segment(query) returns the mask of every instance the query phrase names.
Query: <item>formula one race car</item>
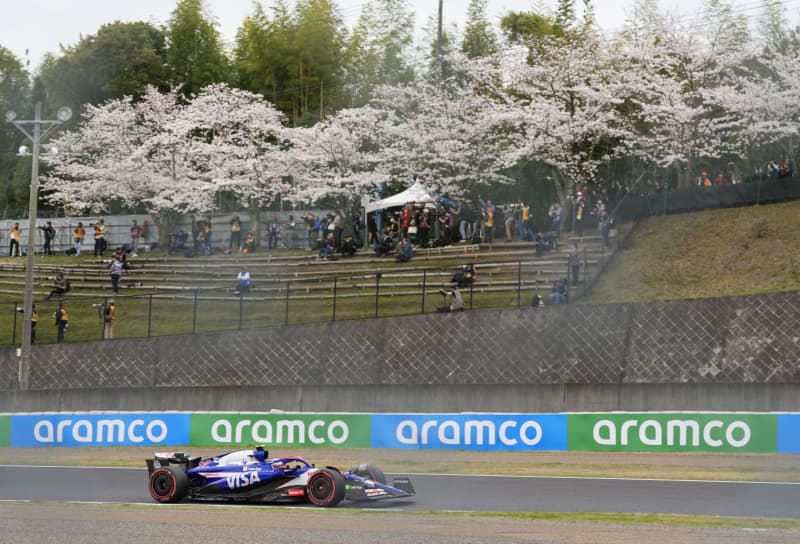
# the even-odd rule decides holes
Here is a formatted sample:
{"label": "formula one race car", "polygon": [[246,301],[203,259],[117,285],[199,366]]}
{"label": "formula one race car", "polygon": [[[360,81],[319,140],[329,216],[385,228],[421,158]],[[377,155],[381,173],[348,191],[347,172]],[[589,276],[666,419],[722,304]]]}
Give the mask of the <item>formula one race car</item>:
{"label": "formula one race car", "polygon": [[156,453],[153,459],[146,459],[149,475],[149,492],[154,500],[164,503],[179,502],[185,498],[194,499],[273,502],[308,502],[321,507],[335,506],[343,500],[364,501],[411,497],[416,493],[408,478],[395,478],[389,486],[382,471],[373,465],[362,465],[350,471],[343,472],[333,467],[318,468],[297,456],[269,459],[267,451],[261,446],[251,450],[243,450],[226,453],[212,458],[188,457],[182,452]]}

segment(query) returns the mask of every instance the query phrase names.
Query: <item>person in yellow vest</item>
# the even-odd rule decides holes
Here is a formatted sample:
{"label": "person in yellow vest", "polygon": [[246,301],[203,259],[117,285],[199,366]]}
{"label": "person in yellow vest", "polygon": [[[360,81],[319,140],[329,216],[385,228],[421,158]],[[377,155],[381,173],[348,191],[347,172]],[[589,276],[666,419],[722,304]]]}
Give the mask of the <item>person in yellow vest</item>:
{"label": "person in yellow vest", "polygon": [[59,304],[59,308],[57,310],[54,314],[55,322],[57,329],[57,343],[64,343],[64,334],[69,325],[69,316],[66,308],[63,304]]}
{"label": "person in yellow vest", "polygon": [[239,216],[235,215],[232,219],[230,223],[231,236],[230,243],[230,252],[237,252],[241,250],[241,222]]}
{"label": "person in yellow vest", "polygon": [[35,344],[36,328],[39,318],[39,316],[34,303],[32,306],[31,319],[31,324],[30,322],[31,329],[31,344]]}
{"label": "person in yellow vest", "polygon": [[491,244],[493,241],[494,219],[494,209],[489,200],[484,210],[483,214],[484,220],[485,239],[487,243]]}
{"label": "person in yellow vest", "polygon": [[104,312],[104,339],[113,339],[113,329],[114,323],[116,316],[117,311],[116,306],[113,300],[110,300],[106,306]]}
{"label": "person in yellow vest", "polygon": [[105,249],[105,226],[104,221],[105,220],[101,219],[94,224],[94,240],[95,238],[94,255],[95,257],[99,256],[102,257]]}
{"label": "person in yellow vest", "polygon": [[20,256],[20,230],[19,223],[15,223],[10,232],[10,247],[9,256],[12,257],[16,256]]}
{"label": "person in yellow vest", "polygon": [[520,235],[521,240],[532,240],[533,236],[531,230],[532,225],[531,224],[530,207],[528,203],[522,204],[521,213],[520,230],[519,228]]}
{"label": "person in yellow vest", "polygon": [[75,250],[75,255],[80,256],[83,241],[85,237],[85,229],[83,226],[82,222],[78,222],[78,224],[74,230]]}

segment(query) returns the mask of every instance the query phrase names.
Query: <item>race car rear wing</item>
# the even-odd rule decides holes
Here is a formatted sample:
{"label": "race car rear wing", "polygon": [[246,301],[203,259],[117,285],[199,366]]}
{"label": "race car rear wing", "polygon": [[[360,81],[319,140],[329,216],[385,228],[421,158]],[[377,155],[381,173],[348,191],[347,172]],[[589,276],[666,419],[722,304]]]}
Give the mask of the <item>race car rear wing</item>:
{"label": "race car rear wing", "polygon": [[152,474],[157,468],[169,466],[175,466],[184,471],[198,466],[201,459],[200,457],[188,458],[184,452],[157,452],[152,459],[146,459],[146,464],[148,469],[148,473]]}

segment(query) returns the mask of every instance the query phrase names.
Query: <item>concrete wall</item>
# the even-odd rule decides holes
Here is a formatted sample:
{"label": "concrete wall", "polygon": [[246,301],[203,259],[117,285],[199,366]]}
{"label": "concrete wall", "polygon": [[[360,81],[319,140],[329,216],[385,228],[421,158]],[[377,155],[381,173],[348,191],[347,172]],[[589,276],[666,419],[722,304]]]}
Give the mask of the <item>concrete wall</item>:
{"label": "concrete wall", "polygon": [[0,395],[0,412],[33,411],[174,410],[265,411],[271,410],[341,412],[512,412],[535,413],[598,411],[659,411],[663,410],[730,411],[800,411],[800,384],[551,384],[542,385],[305,386],[166,388],[137,388],[7,392]]}

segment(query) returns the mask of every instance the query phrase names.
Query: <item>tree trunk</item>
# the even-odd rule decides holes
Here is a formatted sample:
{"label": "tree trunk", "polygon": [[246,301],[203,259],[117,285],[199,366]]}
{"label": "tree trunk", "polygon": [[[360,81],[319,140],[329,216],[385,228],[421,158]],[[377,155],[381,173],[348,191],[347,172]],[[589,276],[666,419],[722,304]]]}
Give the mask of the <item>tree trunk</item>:
{"label": "tree trunk", "polygon": [[255,243],[256,247],[260,246],[261,235],[260,214],[260,207],[252,202],[249,207],[250,229],[254,235],[255,239]]}
{"label": "tree trunk", "polygon": [[158,247],[166,250],[169,248],[170,236],[176,227],[179,215],[171,212],[161,213],[162,214],[151,213],[150,215],[157,227],[159,232]]}

